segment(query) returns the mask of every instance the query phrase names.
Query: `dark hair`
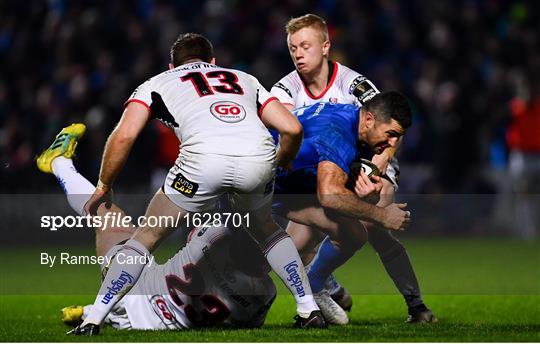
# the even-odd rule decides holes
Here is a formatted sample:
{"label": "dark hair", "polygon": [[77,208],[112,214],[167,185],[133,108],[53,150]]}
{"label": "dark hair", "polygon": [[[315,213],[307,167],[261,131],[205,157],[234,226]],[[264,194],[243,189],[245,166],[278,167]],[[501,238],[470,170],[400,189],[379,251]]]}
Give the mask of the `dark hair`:
{"label": "dark hair", "polygon": [[365,111],[369,111],[374,115],[376,119],[386,123],[393,119],[396,121],[405,129],[411,126],[412,122],[412,111],[408,101],[407,101],[406,97],[399,92],[395,91],[388,91],[376,95],[364,104],[362,108]]}
{"label": "dark hair", "polygon": [[171,63],[176,67],[181,65],[192,59],[199,59],[209,63],[214,56],[214,52],[213,47],[209,40],[200,34],[192,33],[187,33],[185,34],[181,34],[174,43],[171,48],[170,54],[171,58]]}

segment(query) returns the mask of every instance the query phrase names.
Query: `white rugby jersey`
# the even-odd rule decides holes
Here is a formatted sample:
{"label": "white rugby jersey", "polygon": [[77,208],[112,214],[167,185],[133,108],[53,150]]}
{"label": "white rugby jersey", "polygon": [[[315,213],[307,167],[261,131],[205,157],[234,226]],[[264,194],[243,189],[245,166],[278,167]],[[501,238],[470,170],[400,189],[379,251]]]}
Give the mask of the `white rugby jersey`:
{"label": "white rugby jersey", "polygon": [[233,156],[256,156],[273,154],[275,149],[274,141],[259,117],[262,110],[268,102],[275,98],[263,87],[255,77],[241,71],[221,67],[205,62],[196,62],[182,65],[154,76],[139,86],[125,103],[138,102],[148,107],[152,117],[158,119],[174,130],[181,143],[182,154],[191,153],[199,154],[206,153]]}
{"label": "white rugby jersey", "polygon": [[191,232],[189,243],[172,258],[162,265],[147,266],[136,285],[124,299],[124,305],[132,329],[178,329],[217,325],[229,325],[245,327],[261,326],[276,295],[276,289],[265,266],[260,266],[260,271],[240,269],[239,260],[233,259],[231,254],[239,253],[246,262],[253,261],[243,249],[234,246],[238,239],[232,236],[231,231],[224,227],[204,227]]}
{"label": "white rugby jersey", "polygon": [[365,77],[351,69],[337,62],[329,62],[330,72],[330,78],[326,88],[318,95],[313,95],[307,88],[303,82],[298,72],[295,70],[284,77],[273,86],[271,90],[272,94],[285,104],[292,104],[294,108],[299,108],[321,102],[325,102],[347,104],[355,104],[360,105],[375,96],[379,91],[372,82]]}

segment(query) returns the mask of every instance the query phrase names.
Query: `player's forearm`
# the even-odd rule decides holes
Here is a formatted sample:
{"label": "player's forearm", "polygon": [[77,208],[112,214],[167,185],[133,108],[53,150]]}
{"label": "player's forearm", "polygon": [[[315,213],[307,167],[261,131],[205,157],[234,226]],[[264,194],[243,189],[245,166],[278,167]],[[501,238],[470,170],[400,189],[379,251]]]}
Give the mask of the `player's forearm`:
{"label": "player's forearm", "polygon": [[384,208],[370,204],[358,198],[355,194],[344,188],[342,191],[328,192],[319,195],[319,201],[323,207],[340,213],[347,216],[356,218],[360,220],[370,221],[378,223],[382,223],[385,213]]}
{"label": "player's forearm", "polygon": [[381,188],[379,203],[378,201],[377,206],[381,207],[385,207],[393,203],[394,201],[394,193],[395,195],[394,187],[391,182],[385,179],[382,179],[383,185],[382,190]]}
{"label": "player's forearm", "polygon": [[117,128],[112,132],[107,141],[103,154],[99,180],[108,188],[111,188],[118,175],[126,162],[136,137],[134,137],[122,134]]}

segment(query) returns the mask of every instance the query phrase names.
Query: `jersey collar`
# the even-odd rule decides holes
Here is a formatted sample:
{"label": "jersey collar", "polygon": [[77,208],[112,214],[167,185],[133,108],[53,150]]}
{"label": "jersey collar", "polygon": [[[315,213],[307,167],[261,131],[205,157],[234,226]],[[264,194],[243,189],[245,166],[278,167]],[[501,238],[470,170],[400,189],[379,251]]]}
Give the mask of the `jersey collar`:
{"label": "jersey collar", "polygon": [[329,79],[326,87],[318,96],[314,96],[309,90],[306,86],[302,78],[300,78],[305,91],[308,96],[312,99],[317,100],[322,98],[332,86],[336,78],[338,71],[338,66],[337,62],[333,61],[328,61],[329,69]]}

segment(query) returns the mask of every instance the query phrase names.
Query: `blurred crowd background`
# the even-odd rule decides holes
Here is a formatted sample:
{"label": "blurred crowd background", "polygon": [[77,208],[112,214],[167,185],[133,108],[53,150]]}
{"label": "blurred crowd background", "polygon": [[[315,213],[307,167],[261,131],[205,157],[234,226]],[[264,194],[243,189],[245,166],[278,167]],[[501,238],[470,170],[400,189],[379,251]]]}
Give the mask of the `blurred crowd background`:
{"label": "blurred crowd background", "polygon": [[[218,65],[240,69],[253,74],[268,88],[294,68],[288,53],[284,26],[289,18],[313,12],[327,19],[332,43],[331,57],[368,77],[382,90],[397,89],[407,95],[414,106],[414,123],[405,140],[399,157],[402,165],[401,192],[412,194],[447,195],[489,195],[479,209],[460,215],[475,223],[475,216],[490,217],[490,224],[521,221],[516,231],[522,238],[538,235],[538,217],[540,186],[540,5],[537,1],[468,0],[408,1],[385,0],[359,1],[242,0],[178,1],[141,0],[126,1],[26,1],[0,1],[0,109],[1,193],[40,193],[59,190],[53,178],[37,172],[32,159],[50,144],[58,131],[69,123],[83,121],[89,129],[78,149],[77,168],[92,181],[97,180],[100,158],[106,138],[121,115],[123,103],[140,83],[167,68],[170,46],[181,32],[201,32],[215,44]],[[118,181],[117,191],[149,194],[176,155],[178,145],[163,126],[153,122],[138,141]],[[430,226],[450,231],[453,212]],[[440,202],[441,209],[464,206],[459,199]],[[470,224],[468,231],[489,232],[490,226]]]}

